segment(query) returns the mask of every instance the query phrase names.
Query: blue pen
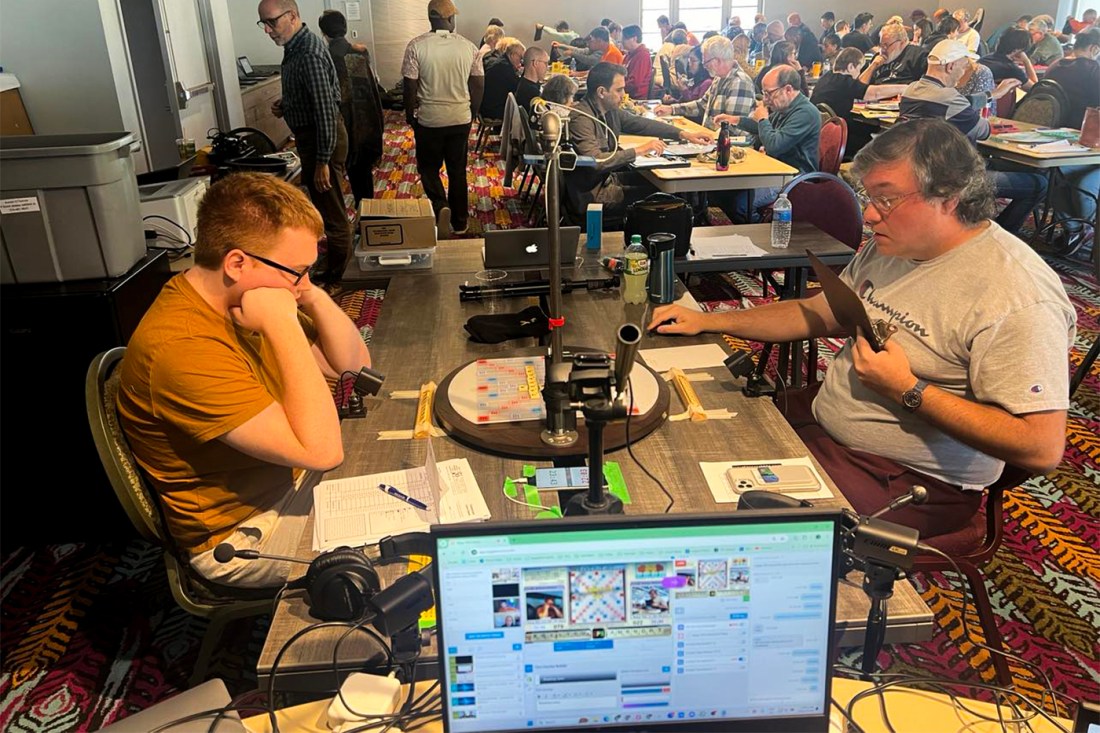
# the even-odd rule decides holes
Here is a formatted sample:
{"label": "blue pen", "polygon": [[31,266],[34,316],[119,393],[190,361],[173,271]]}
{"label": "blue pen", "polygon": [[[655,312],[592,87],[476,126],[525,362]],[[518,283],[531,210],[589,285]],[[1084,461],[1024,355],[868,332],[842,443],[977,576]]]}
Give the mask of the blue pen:
{"label": "blue pen", "polygon": [[407,503],[415,507],[423,510],[427,510],[428,506],[422,502],[414,498],[409,496],[395,487],[385,484],[379,484],[378,488],[389,495]]}

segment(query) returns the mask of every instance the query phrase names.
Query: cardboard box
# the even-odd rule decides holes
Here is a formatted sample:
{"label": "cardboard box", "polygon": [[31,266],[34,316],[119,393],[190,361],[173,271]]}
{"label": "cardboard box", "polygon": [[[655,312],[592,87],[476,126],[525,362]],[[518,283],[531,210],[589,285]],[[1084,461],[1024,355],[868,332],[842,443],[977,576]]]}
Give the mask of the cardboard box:
{"label": "cardboard box", "polygon": [[360,206],[360,222],[361,234],[359,249],[366,250],[373,248],[396,249],[425,249],[435,247],[437,243],[435,217],[430,201],[426,198],[416,199],[362,199]]}

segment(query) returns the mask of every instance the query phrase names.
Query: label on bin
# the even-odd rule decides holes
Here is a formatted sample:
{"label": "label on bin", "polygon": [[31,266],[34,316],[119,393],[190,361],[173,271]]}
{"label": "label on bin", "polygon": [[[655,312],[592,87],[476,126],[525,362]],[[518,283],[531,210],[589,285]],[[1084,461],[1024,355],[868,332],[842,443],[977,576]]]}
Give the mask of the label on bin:
{"label": "label on bin", "polygon": [[399,245],[403,243],[403,234],[402,227],[398,225],[372,225],[364,227],[368,246],[393,245]]}
{"label": "label on bin", "polygon": [[24,197],[4,199],[0,200],[0,214],[10,214],[40,212],[40,206],[37,197]]}

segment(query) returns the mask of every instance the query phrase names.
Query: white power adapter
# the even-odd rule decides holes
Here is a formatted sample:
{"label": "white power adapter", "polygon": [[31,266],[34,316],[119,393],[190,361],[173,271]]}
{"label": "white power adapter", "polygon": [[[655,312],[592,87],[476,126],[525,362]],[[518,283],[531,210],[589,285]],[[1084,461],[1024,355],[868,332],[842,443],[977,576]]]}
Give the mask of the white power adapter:
{"label": "white power adapter", "polygon": [[393,675],[385,677],[363,673],[354,673],[348,676],[340,689],[341,695],[336,696],[329,705],[327,725],[336,733],[360,727],[369,720],[362,715],[386,715],[394,713],[399,707],[401,695],[401,684]]}

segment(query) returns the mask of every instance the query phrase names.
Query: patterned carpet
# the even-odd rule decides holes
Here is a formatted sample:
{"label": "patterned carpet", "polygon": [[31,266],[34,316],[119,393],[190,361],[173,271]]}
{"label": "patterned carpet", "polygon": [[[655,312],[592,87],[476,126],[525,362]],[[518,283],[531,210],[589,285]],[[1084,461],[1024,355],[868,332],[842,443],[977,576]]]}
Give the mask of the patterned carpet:
{"label": "patterned carpet", "polygon": [[[0,663],[0,730],[44,733],[93,730],[168,697],[184,687],[207,623],[179,610],[170,596],[159,553],[142,541],[109,546],[67,545],[21,548],[7,553],[0,564],[0,633],[4,641]],[[1008,649],[1041,667],[1062,693],[1097,700],[1100,683],[1100,398],[1100,366],[1096,366],[1071,405],[1065,457],[1059,468],[1008,495],[1006,535],[1001,551],[986,570],[987,585]],[[879,662],[891,672],[918,672],[991,681],[994,673],[987,654],[961,637],[961,595],[949,577],[934,574],[913,579],[936,616],[937,630],[930,642],[885,648]],[[471,217],[471,237],[486,229],[521,225],[527,210],[511,190],[503,188],[503,172],[494,153],[471,161],[469,176],[476,217]],[[269,619],[245,620],[229,630],[210,670],[239,695],[255,688],[255,667]],[[1085,264],[1054,261],[1079,316],[1077,343],[1070,360],[1075,367],[1100,333],[1100,294]],[[386,152],[377,180],[381,196],[421,196],[414,164],[411,133],[389,112]],[[760,285],[739,274],[698,280],[692,290],[710,309],[760,304],[760,298],[743,300],[733,292],[760,293]],[[383,303],[381,291],[352,291],[340,299],[369,340]],[[1018,688],[1035,699],[1040,697],[1033,673],[1012,664]],[[825,368],[837,345],[824,342],[819,368]],[[734,341],[732,348],[757,349],[760,345]],[[850,650],[843,659],[854,663],[858,650]]]}

